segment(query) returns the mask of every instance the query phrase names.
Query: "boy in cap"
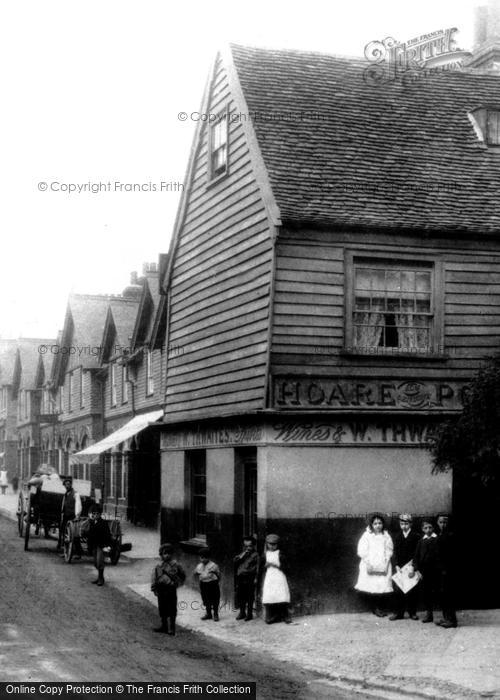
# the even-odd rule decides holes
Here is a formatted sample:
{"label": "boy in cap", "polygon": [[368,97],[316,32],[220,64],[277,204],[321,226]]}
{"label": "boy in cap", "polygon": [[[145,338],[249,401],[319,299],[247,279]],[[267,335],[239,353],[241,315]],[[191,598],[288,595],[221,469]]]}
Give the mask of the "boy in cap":
{"label": "boy in cap", "polygon": [[262,591],[262,602],[265,612],[265,623],[270,624],[282,621],[289,624],[291,621],[288,607],[290,602],[290,593],[286,575],[286,561],[279,549],[279,536],[274,534],[269,534],[266,538],[265,552],[261,558],[260,567],[260,573],[263,578]]}
{"label": "boy in cap", "polygon": [[205,620],[212,619],[212,610],[213,612],[213,621],[219,621],[219,615],[218,615],[220,599],[220,590],[219,583],[221,576],[219,567],[210,557],[210,551],[207,547],[203,547],[199,551],[200,562],[195,569],[194,574],[199,580],[200,590],[202,601],[206,611],[204,616],[200,619]]}
{"label": "boy in cap", "polygon": [[255,589],[258,572],[259,558],[255,548],[255,540],[253,536],[249,535],[243,538],[243,551],[234,558],[235,586],[235,596],[237,605],[241,611],[235,619],[249,621],[253,619],[253,609],[255,594]]}
{"label": "boy in cap", "polygon": [[175,626],[177,610],[177,588],[183,584],[185,579],[185,574],[180,564],[172,558],[174,549],[172,544],[168,543],[163,543],[158,550],[162,561],[153,568],[151,583],[151,589],[158,600],[158,607],[159,613],[162,623],[159,628],[154,628],[155,632],[175,635]]}
{"label": "boy in cap", "polygon": [[[399,522],[400,530],[393,538],[394,546],[393,563],[397,571],[409,563],[413,563],[417,545],[420,539],[420,535],[412,529],[413,519],[411,514],[407,513],[401,513],[399,517]],[[405,608],[408,612],[409,616],[412,620],[419,620],[416,613],[417,605],[418,586],[414,586],[408,593],[404,593],[395,585],[395,611],[388,619],[392,621],[404,618]]]}
{"label": "boy in cap", "polygon": [[419,541],[417,545],[413,562],[415,571],[422,573],[422,583],[424,602],[426,609],[426,614],[422,620],[423,623],[428,623],[433,621],[433,611],[436,592],[439,586],[439,553],[436,533],[434,531],[434,524],[431,519],[425,518],[422,521],[422,526],[423,536]]}
{"label": "boy in cap", "polygon": [[94,555],[94,565],[98,572],[98,578],[91,582],[99,586],[104,585],[104,569],[105,563],[104,552],[104,548],[112,546],[112,539],[107,521],[102,518],[102,509],[99,504],[95,504],[90,507],[89,519],[82,525],[81,534],[86,536],[88,545],[89,552]]}

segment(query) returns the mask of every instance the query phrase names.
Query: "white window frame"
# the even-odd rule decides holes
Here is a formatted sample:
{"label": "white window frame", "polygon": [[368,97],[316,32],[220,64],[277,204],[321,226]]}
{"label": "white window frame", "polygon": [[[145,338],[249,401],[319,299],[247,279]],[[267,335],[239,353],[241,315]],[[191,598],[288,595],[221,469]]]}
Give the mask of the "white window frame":
{"label": "white window frame", "polygon": [[153,394],[155,389],[154,384],[153,363],[153,359],[152,350],[149,348],[147,348],[146,353],[146,396],[149,396]]}
{"label": "white window frame", "polygon": [[115,407],[117,404],[117,397],[116,374],[116,363],[112,362],[110,365],[110,403],[111,407]]}
{"label": "white window frame", "polygon": [[[444,356],[443,299],[443,267],[441,258],[437,256],[432,258],[424,255],[402,255],[396,250],[392,256],[386,253],[368,253],[350,250],[345,252],[345,346],[344,350],[350,354],[372,355],[375,351],[378,356],[406,356],[417,357]],[[429,345],[427,349],[408,349],[379,346],[364,350],[355,347],[354,326],[353,320],[355,299],[354,300],[355,268],[366,266],[380,267],[382,269],[392,269],[408,267],[431,271],[431,308],[432,320]]]}

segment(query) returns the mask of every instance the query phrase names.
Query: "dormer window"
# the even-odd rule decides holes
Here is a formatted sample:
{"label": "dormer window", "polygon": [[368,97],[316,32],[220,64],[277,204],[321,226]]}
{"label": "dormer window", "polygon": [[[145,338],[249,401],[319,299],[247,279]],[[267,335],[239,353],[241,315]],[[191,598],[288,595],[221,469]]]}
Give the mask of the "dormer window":
{"label": "dormer window", "polygon": [[487,146],[496,147],[500,147],[500,109],[488,107],[485,107],[474,110],[468,114],[476,133],[480,141],[484,142]]}
{"label": "dormer window", "polygon": [[209,179],[213,180],[226,174],[228,167],[228,113],[225,111],[218,115],[217,120],[210,126],[209,141],[209,151],[210,155],[209,172]]}

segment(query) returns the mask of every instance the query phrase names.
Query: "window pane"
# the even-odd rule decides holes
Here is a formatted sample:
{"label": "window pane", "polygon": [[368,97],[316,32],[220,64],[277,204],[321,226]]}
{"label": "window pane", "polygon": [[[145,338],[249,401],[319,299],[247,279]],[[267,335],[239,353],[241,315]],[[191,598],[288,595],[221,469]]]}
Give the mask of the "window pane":
{"label": "window pane", "polygon": [[358,268],[356,271],[356,280],[355,285],[357,290],[371,290],[371,274],[370,270],[362,268]]}
{"label": "window pane", "polygon": [[381,291],[385,291],[385,271],[381,269],[373,269],[372,272],[372,285],[373,290]]}
{"label": "window pane", "polygon": [[414,291],[415,287],[415,272],[406,270],[403,271],[401,276],[402,278],[402,282],[401,291],[406,292],[410,292]]}
{"label": "window pane", "polygon": [[387,291],[400,291],[400,274],[398,271],[390,270],[387,272],[387,276],[386,280],[387,282]]}
{"label": "window pane", "polygon": [[431,288],[431,277],[429,272],[416,272],[416,292],[430,292]]}
{"label": "window pane", "polygon": [[492,110],[488,110],[488,143],[494,145],[500,145],[500,112]]}

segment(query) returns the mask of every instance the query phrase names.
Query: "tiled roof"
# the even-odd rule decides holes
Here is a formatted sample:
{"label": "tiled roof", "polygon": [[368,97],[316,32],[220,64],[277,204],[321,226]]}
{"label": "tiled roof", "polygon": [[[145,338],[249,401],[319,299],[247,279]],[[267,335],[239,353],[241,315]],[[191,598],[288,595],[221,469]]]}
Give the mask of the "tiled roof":
{"label": "tiled roof", "polygon": [[74,334],[72,339],[66,337],[67,329],[65,324],[62,342],[70,345],[76,342],[81,350],[80,356],[82,366],[86,368],[99,367],[98,354],[91,352],[86,352],[82,349],[89,347],[93,349],[99,347],[101,343],[109,303],[112,297],[108,295],[76,294],[71,294],[68,301],[68,306],[74,325]]}
{"label": "tiled roof", "polygon": [[[39,364],[46,353],[44,348],[49,348],[54,345],[56,339],[28,338],[22,338],[17,341],[18,347],[20,366],[20,381],[19,388],[31,390],[36,388],[35,381]],[[45,352],[41,352],[40,348],[43,348]]]}
{"label": "tiled roof", "polygon": [[129,348],[134,330],[136,321],[137,313],[139,308],[140,298],[113,298],[109,304],[116,330],[116,340],[115,344],[123,348]]}
{"label": "tiled roof", "polygon": [[17,341],[13,339],[0,339],[0,385],[7,385],[12,384],[15,365],[17,346]]}
{"label": "tiled roof", "polygon": [[472,232],[500,232],[500,151],[486,148],[478,139],[468,116],[469,111],[483,104],[500,106],[500,76],[461,72],[446,72],[422,78],[406,87],[401,80],[377,86],[365,83],[363,73],[369,62],[310,52],[256,49],[232,45],[231,50],[249,111],[256,114],[253,123],[272,186],[283,220],[329,225],[432,229]]}

